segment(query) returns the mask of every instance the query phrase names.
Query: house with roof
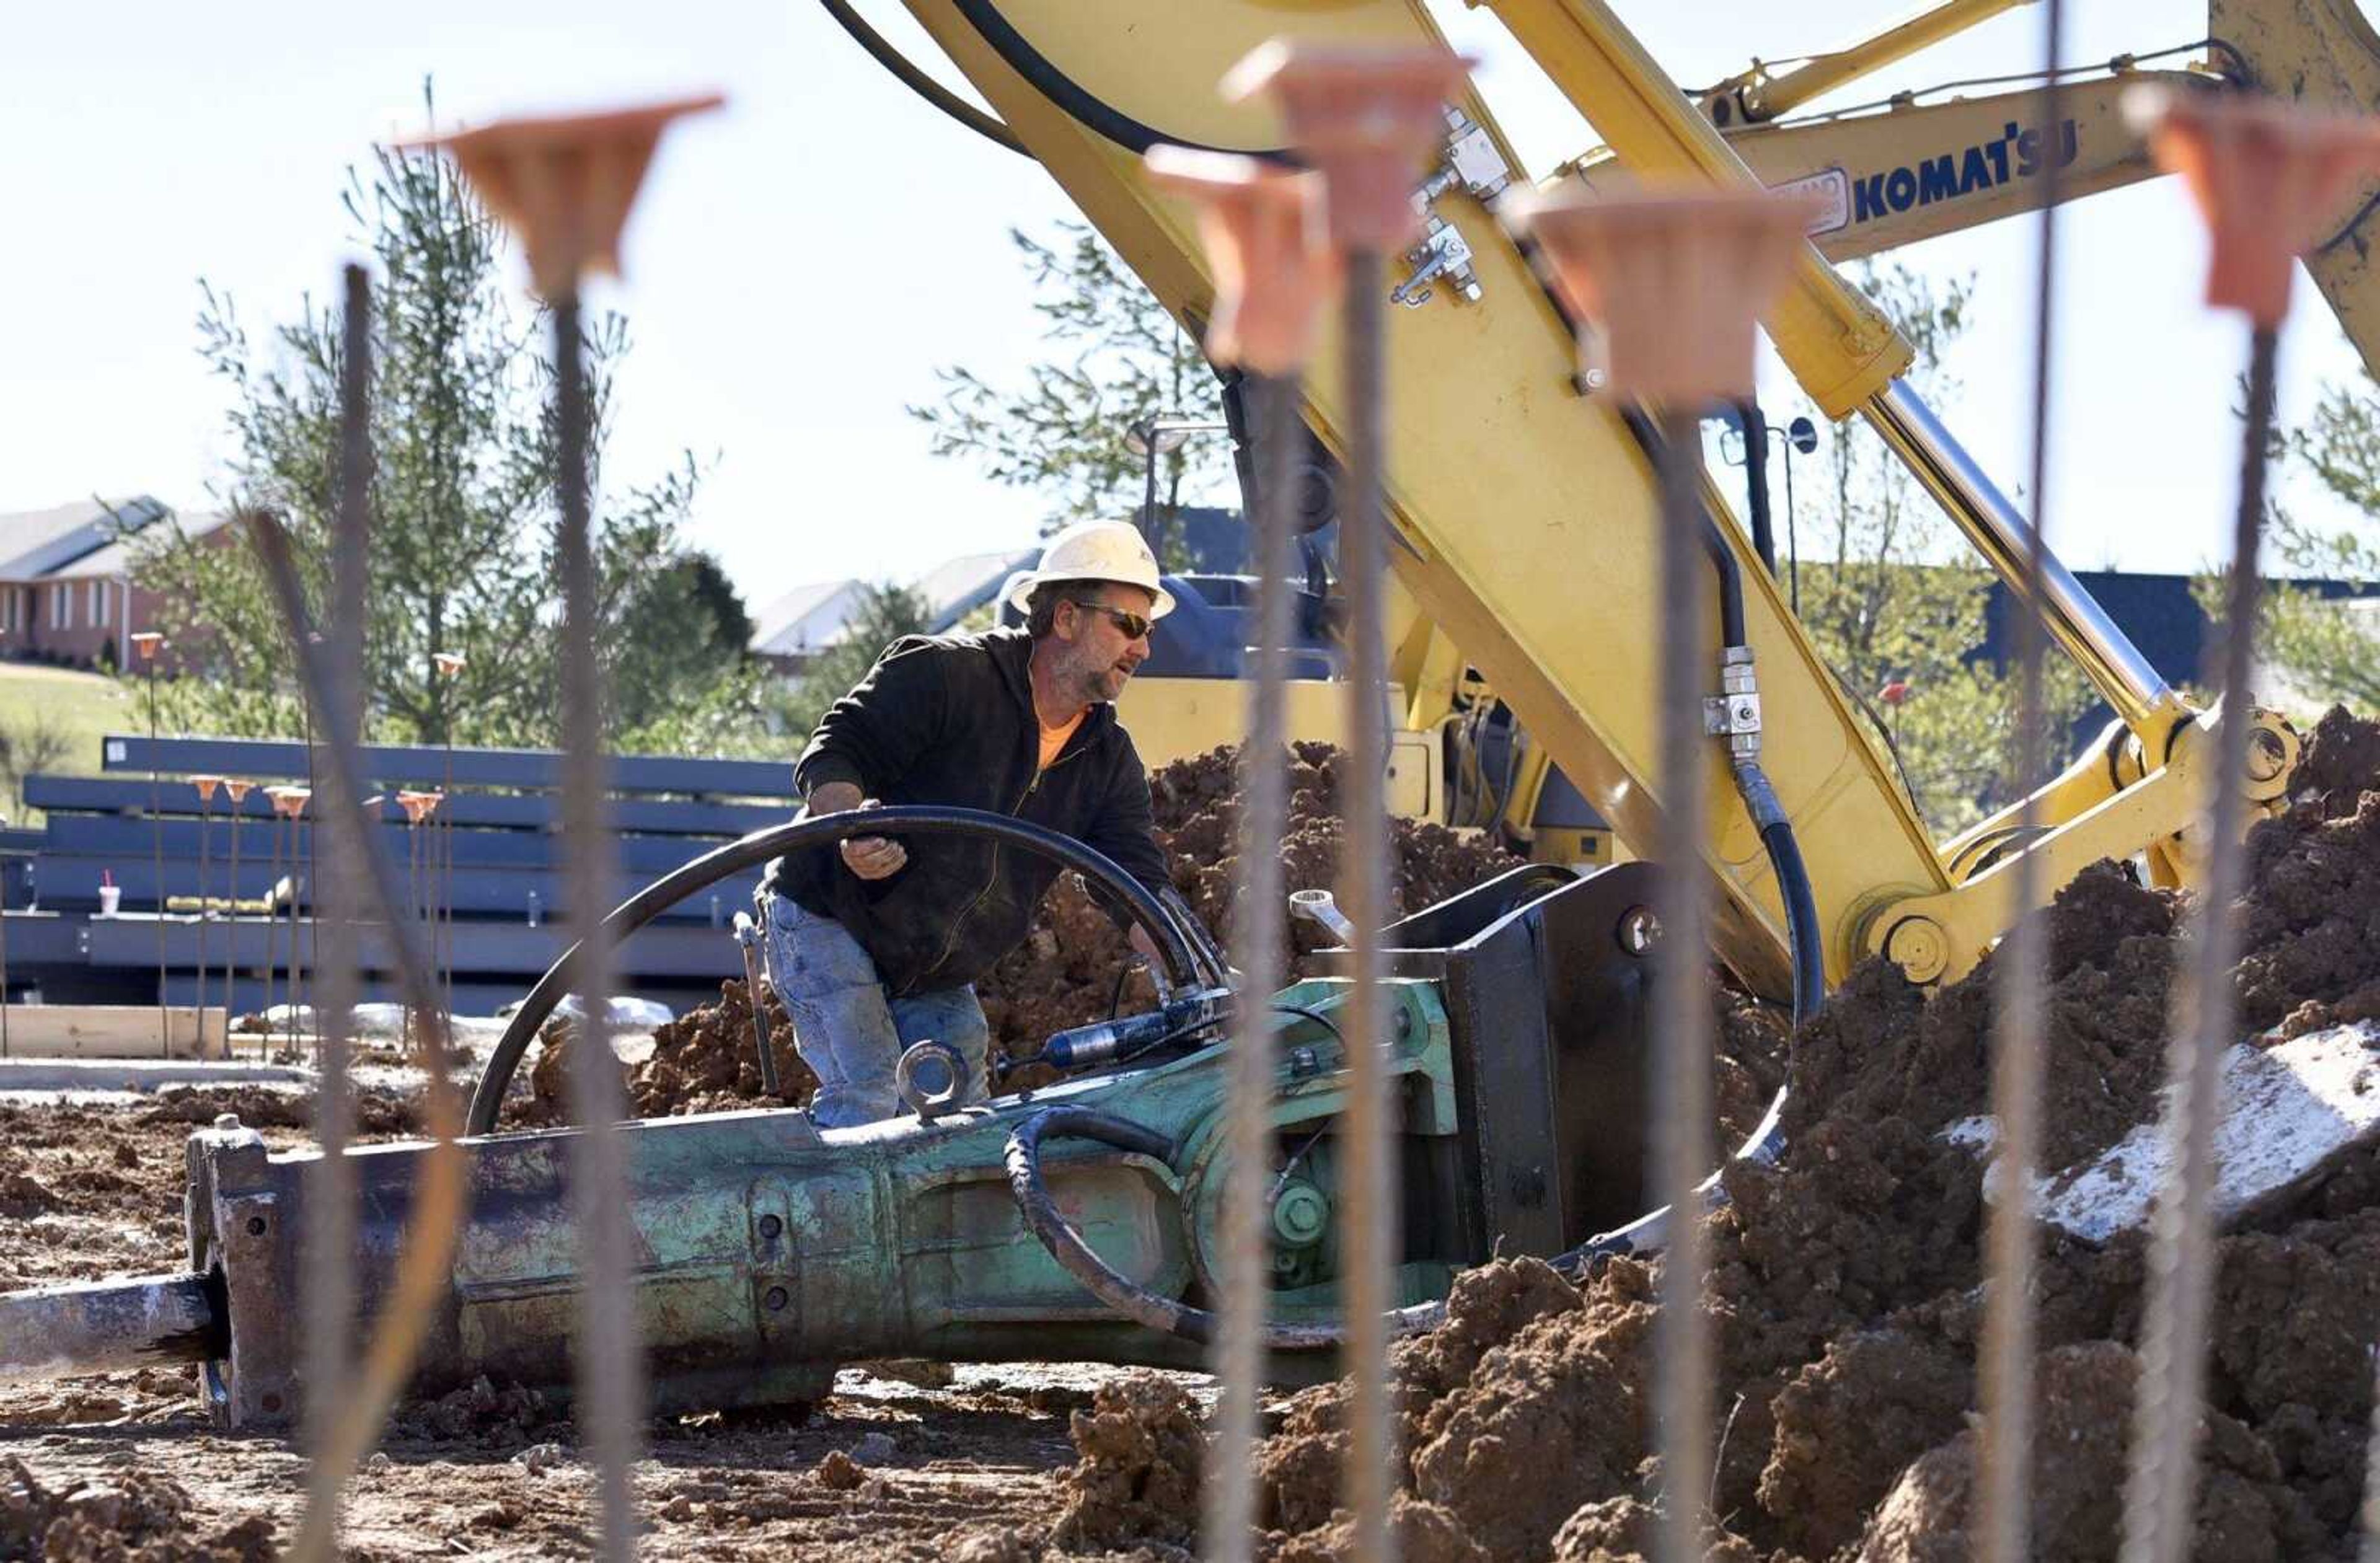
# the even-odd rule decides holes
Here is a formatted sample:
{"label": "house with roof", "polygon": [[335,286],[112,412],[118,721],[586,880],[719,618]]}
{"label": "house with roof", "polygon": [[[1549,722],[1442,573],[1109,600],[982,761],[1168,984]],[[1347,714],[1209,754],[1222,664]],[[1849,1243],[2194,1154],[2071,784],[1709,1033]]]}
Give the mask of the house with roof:
{"label": "house with roof", "polygon": [[[849,577],[801,585],[763,605],[753,615],[755,627],[751,646],[753,653],[789,677],[798,677],[820,653],[841,642],[865,604],[868,582]],[[927,628],[930,634],[947,631],[974,612],[992,602],[1014,572],[1029,567],[1039,556],[1036,547],[963,555],[936,565],[904,585],[922,597],[928,609]]]}
{"label": "house with roof", "polygon": [[132,636],[153,627],[159,599],[134,582],[134,539],[152,526],[177,520],[186,536],[231,539],[225,515],[200,514],[176,517],[171,508],[152,496],[139,495],[117,500],[97,498],[39,511],[0,514],[0,659],[38,660],[75,667],[122,667],[129,664]]}

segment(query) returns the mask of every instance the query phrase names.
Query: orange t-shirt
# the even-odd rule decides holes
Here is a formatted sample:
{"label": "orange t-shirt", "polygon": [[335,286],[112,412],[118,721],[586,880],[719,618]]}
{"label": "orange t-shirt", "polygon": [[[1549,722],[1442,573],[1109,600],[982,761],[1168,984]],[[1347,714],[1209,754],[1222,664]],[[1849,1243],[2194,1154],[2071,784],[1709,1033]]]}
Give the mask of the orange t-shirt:
{"label": "orange t-shirt", "polygon": [[1067,722],[1056,727],[1038,723],[1039,739],[1038,769],[1047,769],[1083,721],[1086,711],[1078,711]]}

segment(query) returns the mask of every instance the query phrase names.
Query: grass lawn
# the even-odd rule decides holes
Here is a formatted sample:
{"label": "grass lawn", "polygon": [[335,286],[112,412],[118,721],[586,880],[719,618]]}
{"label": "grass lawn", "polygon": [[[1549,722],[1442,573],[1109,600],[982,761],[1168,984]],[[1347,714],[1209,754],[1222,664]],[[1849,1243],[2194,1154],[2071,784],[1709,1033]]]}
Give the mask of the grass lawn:
{"label": "grass lawn", "polygon": [[[19,744],[42,727],[64,735],[67,745],[63,757],[40,768],[52,774],[93,775],[101,772],[103,734],[140,731],[143,725],[140,703],[108,675],[30,663],[0,662],[0,733]],[[0,778],[0,806],[6,806],[12,824],[38,824],[15,806],[13,778]]]}

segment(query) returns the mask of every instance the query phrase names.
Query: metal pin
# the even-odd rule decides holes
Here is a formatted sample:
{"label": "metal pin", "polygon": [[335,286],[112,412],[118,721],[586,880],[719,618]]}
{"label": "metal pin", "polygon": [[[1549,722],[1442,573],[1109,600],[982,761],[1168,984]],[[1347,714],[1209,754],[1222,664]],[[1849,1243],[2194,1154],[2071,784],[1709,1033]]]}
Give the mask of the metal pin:
{"label": "metal pin", "polygon": [[567,851],[566,896],[577,943],[573,973],[583,1012],[569,1070],[572,1104],[579,1124],[572,1172],[585,1279],[580,1293],[579,1391],[596,1458],[602,1557],[625,1560],[635,1546],[635,1499],[628,1479],[646,1402],[633,1305],[626,1169],[615,1121],[625,1109],[610,1039],[609,988],[613,961],[603,925],[617,876],[618,847],[610,831],[589,491],[590,413],[583,358],[579,286],[589,270],[617,271],[618,239],[662,128],[682,115],[718,106],[715,96],[614,114],[496,125],[437,140],[492,210],[521,239],[535,286],[552,309],[556,387],[557,483],[561,504],[559,570],[563,590],[564,838]]}
{"label": "metal pin", "polygon": [[[433,958],[443,983],[446,1014],[454,1014],[454,901],[453,897],[455,811],[450,807],[444,809],[438,829],[438,904],[443,915],[433,933]],[[454,795],[453,685],[468,664],[463,654],[439,651],[432,656],[433,667],[442,688],[440,703],[443,768],[442,793],[448,799]]]}
{"label": "metal pin", "polygon": [[[2021,915],[2003,936],[1995,957],[1996,1013],[1992,1035],[1992,1111],[1997,1129],[1998,1194],[1985,1234],[1985,1325],[1979,1362],[1978,1521],[1980,1563],[2021,1563],[2031,1555],[2031,1505],[2036,1307],[2034,1286],[2037,1243],[2034,1179],[2041,1138],[2047,929],[2046,914]],[[2039,823],[2039,790],[2046,781],[2042,664],[2048,646],[2045,602],[2049,516],[2048,464],[2058,209],[2062,174],[2057,158],[2048,158],[2039,176],[2031,481],[2034,546],[2024,551],[2014,628],[2018,676],[2015,727],[2009,755],[2012,782],[2020,795],[2019,833],[2030,840]],[[2063,0],[2046,0],[2045,57],[2051,75],[2041,97],[2044,123],[2054,123],[2056,71],[2063,53]],[[2029,909],[2040,901],[2038,854],[2020,851],[2011,866],[2010,905]]]}
{"label": "metal pin", "polygon": [[2211,228],[2208,303],[2243,312],[2251,325],[2246,425],[2224,614],[2217,641],[2220,714],[2214,726],[2200,904],[2187,939],[2186,976],[2176,984],[2168,1062],[2168,1109],[2164,1126],[2170,1168],[2153,1215],[2121,1554],[2128,1563],[2166,1563],[2183,1557],[2191,1543],[2197,1482],[2197,1452],[2216,1257],[2211,1206],[2222,1056],[2234,1040],[2239,931],[2235,903],[2244,888],[2248,756],[2256,717],[2249,699],[2260,547],[2274,407],[2277,330],[2286,315],[2295,255],[2309,248],[2354,180],[2380,165],[2380,120],[2325,120],[2272,103],[2192,94],[2127,103],[2146,125],[2157,162],[2181,176]]}
{"label": "metal pin", "polygon": [[197,931],[197,961],[196,1048],[203,1056],[210,971],[208,924],[212,915],[211,898],[211,855],[212,813],[214,795],[224,781],[220,776],[203,775],[188,778],[200,796],[201,804]]}
{"label": "metal pin", "polygon": [[1255,1461],[1269,1279],[1268,1190],[1278,1024],[1269,1003],[1283,981],[1283,877],[1279,844],[1286,830],[1285,705],[1293,602],[1290,580],[1296,483],[1302,441],[1300,373],[1310,354],[1331,270],[1315,219],[1318,190],[1314,179],[1242,158],[1160,147],[1148,159],[1154,182],[1198,201],[1210,270],[1220,283],[1206,345],[1211,362],[1249,371],[1241,386],[1255,417],[1260,471],[1256,498],[1257,666],[1242,758],[1245,796],[1239,857],[1245,878],[1233,937],[1233,963],[1241,972],[1227,1109],[1228,1171],[1223,1206],[1223,1291],[1216,1359],[1220,1392],[1206,1489],[1205,1555],[1218,1563],[1243,1563],[1254,1556]]}
{"label": "metal pin", "polygon": [[225,778],[224,784],[230,802],[230,854],[229,930],[226,936],[228,949],[225,1001],[226,1015],[226,1057],[230,1052],[230,1021],[237,1002],[236,985],[240,938],[240,918],[242,910],[240,867],[245,799],[254,783],[238,778]]}
{"label": "metal pin", "polygon": [[278,789],[267,788],[265,794],[270,808],[272,859],[264,908],[266,922],[263,1012],[265,1018],[260,1037],[260,1061],[269,1060],[272,1047],[273,998],[279,949],[280,903],[285,821],[275,796]]}
{"label": "metal pin", "polygon": [[1347,1109],[1343,1121],[1346,1237],[1342,1290],[1347,1319],[1346,1364],[1352,1375],[1346,1507],[1354,1514],[1354,1551],[1366,1559],[1394,1559],[1394,1540],[1389,1523],[1395,1428],[1387,1391],[1388,1313],[1393,1304],[1399,1230],[1388,1060],[1386,965],[1380,938],[1390,903],[1385,778],[1386,648],[1382,621],[1383,488],[1387,431],[1383,354],[1384,256],[1401,249],[1419,226],[1410,196],[1424,156],[1443,135],[1442,105],[1463,83],[1466,62],[1438,48],[1275,43],[1251,54],[1225,80],[1228,94],[1268,93],[1281,108],[1292,144],[1317,168],[1325,188],[1329,246],[1343,258],[1342,347],[1348,424],[1348,492],[1340,527],[1341,565],[1348,609],[1350,769],[1342,862],[1342,907],[1356,927],[1347,1010]]}
{"label": "metal pin", "polygon": [[[354,1374],[355,1255],[358,1189],[355,1169],[346,1153],[354,1132],[350,1053],[352,1012],[360,987],[358,958],[363,865],[350,851],[348,826],[361,824],[360,806],[341,767],[334,767],[323,797],[337,821],[326,844],[314,977],[318,1071],[313,1128],[322,1156],[310,1169],[308,1224],[302,1263],[307,1287],[305,1426],[310,1452],[306,1514],[293,1555],[302,1558],[326,1557],[337,1545],[346,1470],[333,1453]],[[362,701],[362,652],[370,539],[370,434],[368,405],[371,348],[369,285],[360,266],[345,268],[340,417],[340,496],[335,524],[322,728],[334,736],[358,728]]]}
{"label": "metal pin", "polygon": [[150,813],[152,839],[153,897],[156,920],[155,933],[158,968],[157,995],[160,1028],[160,1057],[170,1057],[171,1049],[167,988],[166,903],[163,847],[161,776],[157,765],[159,721],[157,689],[157,657],[166,639],[160,632],[141,632],[130,637],[136,654],[144,666],[149,721],[151,799]]}
{"label": "metal pin", "polygon": [[1661,406],[1656,459],[1660,509],[1658,586],[1662,630],[1655,861],[1662,866],[1653,906],[1663,934],[1654,951],[1654,1142],[1648,1181],[1669,1218],[1655,1330],[1654,1419],[1665,1493],[1653,1554],[1664,1563],[1684,1563],[1704,1557],[1715,1467],[1713,1345],[1705,1308],[1706,1254],[1702,1189],[1713,1162],[1713,1016],[1708,989],[1710,874],[1706,797],[1714,757],[1702,718],[1704,697],[1718,679],[1718,640],[1703,548],[1701,412],[1749,395],[1754,386],[1754,321],[1784,284],[1810,211],[1804,203],[1757,192],[1645,193],[1601,201],[1569,194],[1525,203],[1522,212],[1576,316],[1597,326],[1593,341],[1606,357],[1605,394]]}

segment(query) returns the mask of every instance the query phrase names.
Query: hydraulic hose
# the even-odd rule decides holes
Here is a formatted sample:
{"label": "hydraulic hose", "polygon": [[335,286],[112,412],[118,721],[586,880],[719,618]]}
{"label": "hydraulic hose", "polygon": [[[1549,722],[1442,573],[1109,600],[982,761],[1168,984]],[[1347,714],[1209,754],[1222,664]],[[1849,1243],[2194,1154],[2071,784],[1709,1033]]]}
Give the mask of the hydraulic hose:
{"label": "hydraulic hose", "polygon": [[[1792,1022],[1796,1030],[1815,1014],[1825,999],[1824,957],[1813,888],[1789,818],[1755,756],[1736,756],[1731,766],[1735,785],[1760,834],[1780,890],[1792,966]],[[1706,509],[1703,515],[1703,542],[1718,575],[1722,661],[1732,652],[1748,650],[1740,564]],[[1663,1246],[1671,1212],[1664,1206],[1614,1230],[1600,1234],[1548,1262],[1558,1268],[1576,1274],[1597,1257],[1651,1252]],[[1780,1085],[1760,1121],[1730,1159],[1771,1164],[1783,1153],[1782,1111],[1788,1091]],[[1627,425],[1648,454],[1657,450],[1659,434],[1638,408],[1625,412]],[[1697,1189],[1706,1206],[1720,1196],[1720,1170],[1715,1170]]]}
{"label": "hydraulic hose", "polygon": [[821,0],[830,16],[884,68],[930,105],[978,135],[1013,152],[1030,157],[1031,153],[1002,120],[958,97],[912,63],[860,17],[846,0]]}
{"label": "hydraulic hose", "polygon": [[1219,148],[1148,126],[1102,100],[1074,79],[1022,36],[990,0],[953,0],[953,7],[1006,65],[1060,109],[1089,129],[1135,154],[1146,153],[1154,144],[1170,143],[1201,151],[1233,151],[1276,164],[1294,161],[1281,151]]}
{"label": "hydraulic hose", "polygon": [[[1203,1345],[1212,1344],[1220,1321],[1214,1313],[1152,1292],[1111,1267],[1066,1222],[1049,1192],[1040,1164],[1040,1143],[1050,1135],[1086,1139],[1171,1164],[1172,1145],[1164,1135],[1141,1124],[1087,1108],[1057,1107],[1038,1111],[1011,1133],[1005,1144],[1004,1161],[1012,1192],[1025,1223],[1053,1258],[1105,1305],[1141,1326]],[[1261,1343],[1269,1351],[1334,1351],[1343,1342],[1343,1330],[1337,1326],[1266,1324]],[[1434,1327],[1445,1318],[1444,1302],[1430,1302],[1391,1312],[1387,1318],[1391,1335],[1412,1334]]]}
{"label": "hydraulic hose", "polygon": [[[856,835],[953,835],[988,837],[1045,855],[1084,875],[1122,903],[1151,935],[1178,983],[1196,984],[1206,962],[1220,969],[1210,938],[1192,918],[1188,930],[1172,909],[1102,854],[1073,839],[1013,817],[972,809],[933,806],[897,806],[806,818],[748,834],[685,865],[629,897],[602,924],[613,946],[680,901],[716,881],[789,852],[826,846]],[[528,1048],[569,989],[576,940],[528,994],[485,1064],[471,1099],[467,1133],[483,1134],[494,1132],[504,1095]]]}

